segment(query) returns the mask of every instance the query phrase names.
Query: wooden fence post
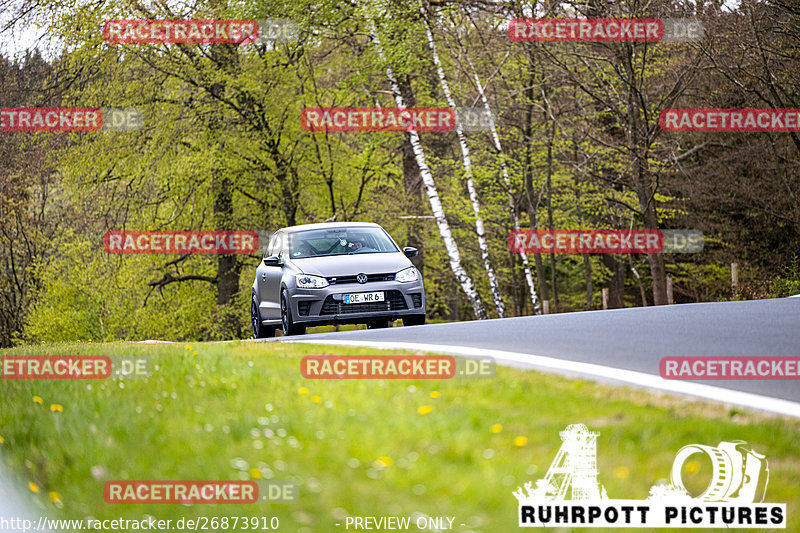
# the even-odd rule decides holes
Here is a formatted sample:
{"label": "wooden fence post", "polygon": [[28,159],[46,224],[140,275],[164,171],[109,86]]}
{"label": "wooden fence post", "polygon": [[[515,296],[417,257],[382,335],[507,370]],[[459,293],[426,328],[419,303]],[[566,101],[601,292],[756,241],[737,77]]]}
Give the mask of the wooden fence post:
{"label": "wooden fence post", "polygon": [[669,305],[674,304],[673,291],[673,280],[670,276],[666,276],[666,287],[667,301]]}

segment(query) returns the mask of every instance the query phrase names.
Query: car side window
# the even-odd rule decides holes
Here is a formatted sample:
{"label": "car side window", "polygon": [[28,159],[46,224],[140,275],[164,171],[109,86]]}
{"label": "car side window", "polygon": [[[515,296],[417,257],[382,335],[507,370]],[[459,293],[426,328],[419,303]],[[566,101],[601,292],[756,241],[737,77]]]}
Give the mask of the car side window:
{"label": "car side window", "polygon": [[277,240],[274,252],[274,255],[277,255],[282,262],[284,262],[288,256],[288,241],[287,234],[280,234]]}
{"label": "car side window", "polygon": [[264,258],[274,255],[275,251],[276,244],[278,241],[278,233],[275,233],[271,238],[265,252]]}

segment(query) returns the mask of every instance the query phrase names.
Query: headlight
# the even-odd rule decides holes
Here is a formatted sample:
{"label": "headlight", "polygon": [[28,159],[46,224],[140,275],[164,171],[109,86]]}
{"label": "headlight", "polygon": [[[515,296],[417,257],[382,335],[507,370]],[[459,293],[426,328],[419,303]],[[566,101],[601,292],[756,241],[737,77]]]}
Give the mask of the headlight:
{"label": "headlight", "polygon": [[419,273],[415,267],[409,267],[397,273],[394,280],[401,282],[408,282],[417,281],[419,278]]}
{"label": "headlight", "polygon": [[329,285],[328,281],[323,277],[311,275],[303,274],[296,274],[296,281],[297,287],[302,288],[323,288]]}

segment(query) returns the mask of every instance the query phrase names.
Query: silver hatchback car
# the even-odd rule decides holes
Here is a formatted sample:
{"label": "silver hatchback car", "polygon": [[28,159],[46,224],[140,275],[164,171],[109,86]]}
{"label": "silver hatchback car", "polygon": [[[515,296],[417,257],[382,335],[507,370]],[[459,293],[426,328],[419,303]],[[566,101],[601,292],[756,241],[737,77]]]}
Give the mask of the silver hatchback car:
{"label": "silver hatchback car", "polygon": [[352,323],[364,323],[370,328],[388,327],[389,321],[401,318],[405,326],[425,324],[425,293],[420,273],[408,259],[417,255],[417,249],[408,247],[402,250],[381,226],[373,223],[323,223],[288,227],[275,232],[269,242],[263,259],[257,269],[252,290],[251,313],[253,338],[272,337],[279,326],[285,335],[304,334],[307,326]]}

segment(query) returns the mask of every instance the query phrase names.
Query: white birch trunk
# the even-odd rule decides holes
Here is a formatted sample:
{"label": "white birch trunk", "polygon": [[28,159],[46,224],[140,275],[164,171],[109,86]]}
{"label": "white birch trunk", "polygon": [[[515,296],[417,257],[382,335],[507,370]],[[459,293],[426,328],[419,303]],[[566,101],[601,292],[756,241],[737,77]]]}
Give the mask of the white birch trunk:
{"label": "white birch trunk", "polygon": [[[475,186],[472,178],[473,174],[470,154],[461,122],[456,120],[456,131],[461,149],[465,171],[465,178],[470,199],[475,217],[475,226],[480,250],[490,286],[492,295],[499,318],[505,318],[505,311],[504,304],[497,279],[490,260],[488,244],[486,240],[484,224],[480,211],[480,204]],[[456,111],[456,104],[453,97],[441,63],[431,29],[424,10],[421,6],[420,10],[426,27],[428,43],[432,53],[432,57],[447,101],[450,108]]]}
{"label": "white birch trunk", "polygon": [[[434,216],[449,259],[451,269],[456,277],[473,308],[475,314],[478,319],[487,319],[488,315],[473,282],[461,264],[459,250],[451,232],[443,210],[432,174],[426,161],[418,132],[414,130],[409,130],[410,140],[430,204]],[[397,107],[406,107],[402,97],[398,83],[394,76],[391,67],[387,64],[386,73]],[[370,21],[372,26],[372,38],[376,41],[378,54],[382,61],[386,62],[384,52],[373,21]]]}
{"label": "white birch trunk", "polygon": [[[502,172],[502,176],[508,195],[508,200],[514,228],[516,230],[520,230],[519,218],[517,216],[512,194],[512,189],[505,160],[502,157],[503,152],[496,126],[492,116],[488,101],[476,70],[468,56],[466,57],[472,71],[476,86],[485,110],[489,118],[489,123],[494,144],[500,158]],[[525,276],[529,289],[532,305],[533,303],[534,314],[541,314],[541,312],[530,265],[526,252],[519,252],[523,263]]]}

